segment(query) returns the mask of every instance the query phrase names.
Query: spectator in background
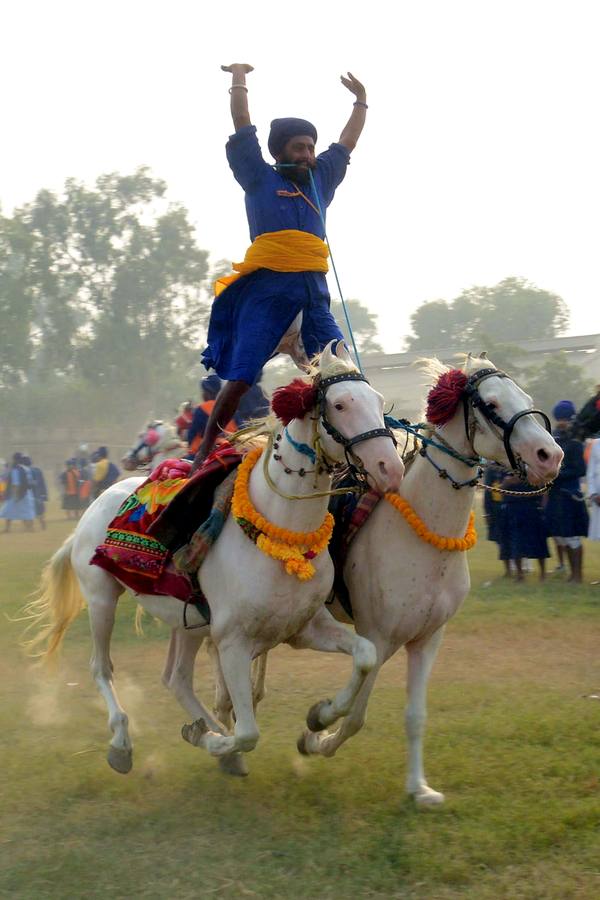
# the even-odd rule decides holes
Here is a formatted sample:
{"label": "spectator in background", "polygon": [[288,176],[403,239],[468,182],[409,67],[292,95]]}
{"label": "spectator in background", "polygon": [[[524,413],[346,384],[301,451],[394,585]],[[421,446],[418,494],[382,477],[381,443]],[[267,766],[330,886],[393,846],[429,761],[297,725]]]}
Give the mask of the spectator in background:
{"label": "spectator in background", "polygon": [[509,577],[511,573],[510,562],[510,550],[507,546],[506,523],[506,510],[503,500],[503,495],[499,490],[507,471],[495,463],[490,463],[486,466],[483,483],[491,489],[484,491],[484,510],[487,526],[488,540],[498,543],[499,559],[503,561],[505,570],[505,576]]}
{"label": "spectator in background", "polygon": [[80,514],[87,508],[91,501],[92,487],[92,465],[89,459],[88,452],[88,444],[81,444],[79,450],[79,455],[76,460],[77,465],[79,472],[79,486],[78,490],[79,504],[79,510]]}
{"label": "spectator in background", "polygon": [[589,526],[588,537],[593,540],[600,540],[600,436],[592,440],[586,477],[588,494],[590,504],[590,522]]}
{"label": "spectator in background", "polygon": [[7,486],[8,482],[8,475],[10,470],[8,465],[4,459],[0,459],[0,504],[3,503],[6,495]]}
{"label": "spectator in background", "polygon": [[80,514],[79,487],[79,469],[77,465],[77,461],[75,457],[68,459],[65,463],[65,470],[60,474],[59,479],[62,486],[63,495],[62,502],[62,509],[65,510],[67,519],[77,519]]}
{"label": "spectator in background", "polygon": [[546,538],[546,531],[540,495],[535,493],[536,489],[510,472],[502,481],[502,487],[511,492],[503,495],[504,518],[503,539],[501,547],[508,559],[514,561],[517,581],[524,581],[524,569],[523,560],[535,559],[538,561],[540,582],[545,579],[545,562],[550,555]]}
{"label": "spectator in background", "polygon": [[96,499],[100,494],[114,483],[120,477],[120,471],[116,465],[108,459],[109,455],[108,450],[105,446],[101,446],[91,455],[91,461],[93,465],[92,482],[92,499]]}
{"label": "spectator in background", "polygon": [[193,416],[193,404],[191,400],[187,400],[179,406],[179,413],[174,422],[178,438],[184,442],[188,442],[188,432],[192,422]]}
{"label": "spectator in background", "polygon": [[572,436],[571,427],[577,411],[570,400],[561,400],[552,410],[557,426],[552,434],[564,453],[564,458],[560,472],[549,488],[545,513],[547,534],[555,539],[557,545],[562,546],[569,562],[570,572],[569,582],[582,583],[583,561],[583,549],[582,538],[588,534],[589,519],[584,497],[580,485],[580,480],[586,473],[582,442]]}
{"label": "spectator in background", "polygon": [[13,455],[12,464],[8,473],[4,504],[0,509],[0,518],[5,519],[5,533],[10,531],[12,521],[22,521],[24,525],[24,530],[33,531],[33,522],[35,518],[35,504],[32,487],[31,476],[27,467],[23,463],[23,456],[19,451]]}
{"label": "spectator in background", "polygon": [[[222,385],[221,380],[217,375],[212,374],[200,380],[199,385],[202,395],[202,402],[196,407],[188,433],[189,452],[194,457],[201,445],[208,420]],[[232,420],[220,429],[224,432],[234,433],[237,429],[236,422]]]}
{"label": "spectator in background", "polygon": [[43,473],[39,467],[34,466],[30,456],[23,456],[23,464],[28,468],[33,492],[35,507],[35,517],[39,520],[41,529],[45,530],[46,526],[45,519],[45,505],[48,499],[47,487]]}

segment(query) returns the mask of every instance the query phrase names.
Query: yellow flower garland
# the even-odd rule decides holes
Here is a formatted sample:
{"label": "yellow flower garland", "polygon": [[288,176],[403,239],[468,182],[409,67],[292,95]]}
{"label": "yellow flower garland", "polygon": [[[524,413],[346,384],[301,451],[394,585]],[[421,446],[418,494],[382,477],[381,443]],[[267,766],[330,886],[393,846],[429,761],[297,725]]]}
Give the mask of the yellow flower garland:
{"label": "yellow flower garland", "polygon": [[234,517],[262,552],[285,563],[285,569],[288,574],[294,574],[301,581],[309,580],[316,572],[310,561],[327,547],[333,531],[334,519],[328,512],[320,528],[312,532],[297,532],[277,526],[267,520],[255,510],[249,497],[248,488],[250,475],[255,464],[264,450],[258,447],[248,453],[239,467],[232,499],[232,512]]}
{"label": "yellow flower garland", "polygon": [[442,551],[458,551],[463,552],[471,549],[477,543],[477,533],[475,529],[475,516],[473,512],[470,513],[469,521],[465,535],[461,538],[445,537],[431,532],[405,499],[396,494],[386,493],[385,498],[405,519],[418,536],[424,541]]}

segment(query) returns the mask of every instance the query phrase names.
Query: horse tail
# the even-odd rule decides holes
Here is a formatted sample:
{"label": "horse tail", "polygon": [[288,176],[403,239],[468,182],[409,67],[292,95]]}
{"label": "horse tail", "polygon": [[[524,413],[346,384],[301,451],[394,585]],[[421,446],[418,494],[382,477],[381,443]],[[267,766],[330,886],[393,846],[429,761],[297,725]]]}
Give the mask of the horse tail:
{"label": "horse tail", "polygon": [[30,621],[24,633],[34,632],[33,636],[21,643],[29,655],[39,657],[43,663],[51,663],[59,650],[67,629],[84,607],[85,603],[71,562],[71,556],[74,537],[74,533],[69,536],[55,553],[43,569],[37,594],[23,609],[23,618]]}

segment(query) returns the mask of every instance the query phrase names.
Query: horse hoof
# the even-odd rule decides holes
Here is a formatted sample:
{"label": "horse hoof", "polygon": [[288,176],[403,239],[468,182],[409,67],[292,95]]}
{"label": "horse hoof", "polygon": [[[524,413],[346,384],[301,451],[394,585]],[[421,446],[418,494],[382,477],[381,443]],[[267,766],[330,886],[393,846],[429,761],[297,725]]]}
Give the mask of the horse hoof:
{"label": "horse hoof", "polygon": [[416,793],[413,796],[415,804],[420,807],[428,807],[442,805],[445,800],[444,794],[427,787],[427,788]]}
{"label": "horse hoof", "polygon": [[219,757],[219,766],[222,772],[231,776],[244,777],[248,776],[249,773],[246,761],[243,754],[238,751]]}
{"label": "horse hoof", "polygon": [[306,740],[306,734],[303,732],[299,737],[296,744],[298,752],[302,755],[306,756],[310,755],[307,747]]}
{"label": "horse hoof", "polygon": [[122,748],[116,747],[111,745],[107,756],[107,760],[112,769],[121,774],[128,774],[132,768],[132,749]]}
{"label": "horse hoof", "polygon": [[202,739],[208,730],[208,728],[204,719],[200,718],[190,725],[184,724],[181,731],[182,737],[183,739],[192,745],[198,747],[202,746]]}
{"label": "horse hoof", "polygon": [[324,730],[327,728],[327,724],[322,721],[320,717],[321,712],[324,706],[331,704],[331,700],[327,699],[315,703],[308,711],[306,719],[306,723],[309,730],[313,732],[319,732]]}

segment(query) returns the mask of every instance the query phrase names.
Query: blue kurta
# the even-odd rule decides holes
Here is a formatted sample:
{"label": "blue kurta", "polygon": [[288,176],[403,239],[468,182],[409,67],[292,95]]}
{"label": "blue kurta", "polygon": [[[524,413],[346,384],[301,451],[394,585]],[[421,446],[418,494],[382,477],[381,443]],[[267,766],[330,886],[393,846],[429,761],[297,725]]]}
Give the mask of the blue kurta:
{"label": "blue kurta", "polygon": [[554,537],[579,537],[586,536],[588,532],[589,520],[585,499],[580,486],[580,478],[585,477],[586,471],[582,442],[571,437],[567,431],[557,430],[552,434],[564,453],[564,457],[560,472],[550,487],[545,513],[548,535]]}
{"label": "blue kurta", "polygon": [[[213,303],[208,333],[208,345],[202,356],[205,368],[213,368],[222,379],[241,380],[252,385],[264,364],[274,354],[281,339],[298,314],[303,312],[302,339],[308,357],[320,351],[329,341],[342,338],[342,334],[329,309],[330,301],[325,274],[318,272],[284,273],[262,269],[241,277],[225,289]],[[242,128],[230,137],[226,148],[228,161],[236,179],[245,191],[245,202],[251,240],[264,233],[293,229],[310,233],[324,239],[324,228],[320,216],[302,197],[281,197],[277,191],[295,192],[294,184],[284,177],[263,159],[254,125]],[[320,205],[323,215],[345,175],[350,153],[342,144],[335,143],[317,157],[313,178],[319,201],[318,205],[309,184],[300,188],[316,207]]]}

